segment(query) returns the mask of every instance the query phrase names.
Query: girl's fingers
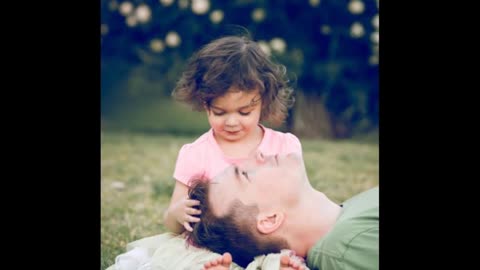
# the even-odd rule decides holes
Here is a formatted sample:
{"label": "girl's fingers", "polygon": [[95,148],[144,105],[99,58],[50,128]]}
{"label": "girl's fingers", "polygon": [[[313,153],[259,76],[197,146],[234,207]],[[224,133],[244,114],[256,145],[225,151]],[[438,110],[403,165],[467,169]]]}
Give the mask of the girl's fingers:
{"label": "girl's fingers", "polygon": [[193,206],[200,205],[200,201],[191,199],[186,198],[188,199],[186,200],[185,205],[190,207]]}
{"label": "girl's fingers", "polygon": [[187,231],[192,232],[193,230],[193,229],[186,220],[183,224],[184,227]]}
{"label": "girl's fingers", "polygon": [[185,222],[199,222],[200,220],[200,218],[191,216],[189,215],[187,215],[185,220],[187,221]]}
{"label": "girl's fingers", "polygon": [[187,208],[186,211],[187,214],[192,215],[197,215],[201,214],[201,210],[200,210],[193,208]]}

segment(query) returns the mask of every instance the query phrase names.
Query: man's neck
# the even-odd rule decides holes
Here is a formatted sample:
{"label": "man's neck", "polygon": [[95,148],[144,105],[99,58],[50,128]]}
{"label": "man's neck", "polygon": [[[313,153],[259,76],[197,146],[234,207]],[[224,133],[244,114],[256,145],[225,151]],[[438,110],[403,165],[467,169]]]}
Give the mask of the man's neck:
{"label": "man's neck", "polygon": [[341,207],[333,202],[322,193],[311,188],[302,199],[298,206],[287,213],[288,217],[285,226],[285,234],[292,250],[294,250],[298,256],[306,257],[309,249],[326,234],[327,234],[334,225],[341,211]]}

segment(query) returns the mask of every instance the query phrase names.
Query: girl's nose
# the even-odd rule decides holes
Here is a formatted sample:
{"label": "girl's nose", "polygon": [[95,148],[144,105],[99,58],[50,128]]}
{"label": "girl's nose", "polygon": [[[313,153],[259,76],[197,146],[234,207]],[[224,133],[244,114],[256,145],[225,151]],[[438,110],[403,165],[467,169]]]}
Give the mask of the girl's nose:
{"label": "girl's nose", "polygon": [[229,116],[226,120],[225,125],[228,126],[236,126],[238,121],[237,120],[235,116]]}

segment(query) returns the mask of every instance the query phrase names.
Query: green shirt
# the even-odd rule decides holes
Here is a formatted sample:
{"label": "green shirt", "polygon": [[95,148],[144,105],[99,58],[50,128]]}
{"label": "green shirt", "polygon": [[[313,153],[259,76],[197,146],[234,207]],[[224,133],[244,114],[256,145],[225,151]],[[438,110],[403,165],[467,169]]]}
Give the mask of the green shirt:
{"label": "green shirt", "polygon": [[379,245],[378,241],[379,233],[379,189],[376,187],[355,196],[343,203],[343,208],[333,228],[310,249],[307,255],[307,264],[310,269],[320,269],[324,270],[339,269],[372,270],[379,269]]}

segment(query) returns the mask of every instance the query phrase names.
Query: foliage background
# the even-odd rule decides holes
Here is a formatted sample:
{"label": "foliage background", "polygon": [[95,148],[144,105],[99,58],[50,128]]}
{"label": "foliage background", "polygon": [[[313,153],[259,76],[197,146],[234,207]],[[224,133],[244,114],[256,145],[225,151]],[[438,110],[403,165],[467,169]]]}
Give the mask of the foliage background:
{"label": "foliage background", "polygon": [[[378,105],[379,2],[374,0],[234,0],[230,1],[200,0],[139,0],[131,1],[101,0],[101,84],[102,124],[109,127],[143,131],[194,134],[200,134],[207,126],[202,115],[195,114],[178,104],[171,104],[170,94],[188,58],[201,46],[218,37],[242,32],[242,28],[248,30],[254,39],[270,52],[273,58],[287,67],[292,85],[296,91],[296,103],[286,123],[281,129],[295,132],[300,137],[335,139],[340,138],[350,138],[356,135],[368,133],[378,129]],[[176,119],[167,119],[162,115],[173,110]]]}

